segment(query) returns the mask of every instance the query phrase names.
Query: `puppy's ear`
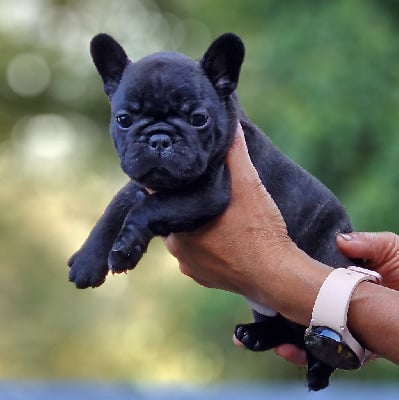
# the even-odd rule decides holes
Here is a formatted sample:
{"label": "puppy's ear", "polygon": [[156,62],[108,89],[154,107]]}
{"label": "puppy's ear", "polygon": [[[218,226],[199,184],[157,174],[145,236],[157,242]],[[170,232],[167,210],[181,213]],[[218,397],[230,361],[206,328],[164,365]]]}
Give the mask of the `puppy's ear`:
{"label": "puppy's ear", "polygon": [[232,33],[226,33],[215,40],[210,46],[203,57],[200,63],[201,66],[212,83],[219,95],[224,98],[231,94],[236,89],[238,82],[241,65],[243,61],[245,52],[244,44],[238,36]]}
{"label": "puppy's ear", "polygon": [[106,34],[102,33],[95,36],[90,43],[90,51],[95,65],[104,83],[104,91],[110,98],[117,88],[122,77],[123,72],[129,61],[128,57],[123,49],[116,40]]}

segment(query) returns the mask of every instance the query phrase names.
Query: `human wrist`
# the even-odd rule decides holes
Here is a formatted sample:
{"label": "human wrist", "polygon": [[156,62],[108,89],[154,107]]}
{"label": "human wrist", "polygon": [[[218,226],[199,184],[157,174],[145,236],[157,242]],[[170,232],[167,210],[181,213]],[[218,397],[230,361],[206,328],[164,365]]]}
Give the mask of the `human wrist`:
{"label": "human wrist", "polygon": [[284,254],[279,263],[277,264],[258,280],[255,300],[262,304],[267,304],[288,319],[303,325],[309,324],[310,319],[314,303],[320,288],[327,276],[333,269],[313,259],[301,250],[292,242],[293,244],[285,246],[282,253]]}

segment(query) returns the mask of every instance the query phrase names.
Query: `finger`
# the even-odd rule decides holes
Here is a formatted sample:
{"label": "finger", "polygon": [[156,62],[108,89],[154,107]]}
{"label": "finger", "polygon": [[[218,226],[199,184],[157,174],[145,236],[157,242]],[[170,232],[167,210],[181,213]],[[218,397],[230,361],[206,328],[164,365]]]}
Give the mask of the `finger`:
{"label": "finger", "polygon": [[179,268],[182,274],[192,279],[193,279],[193,277],[190,270],[187,265],[183,262],[179,262]]}
{"label": "finger", "polygon": [[300,349],[293,345],[285,344],[283,345],[277,346],[274,350],[277,355],[294,364],[302,366],[307,364],[307,359],[305,351]]}
{"label": "finger", "polygon": [[238,339],[235,334],[233,334],[232,339],[234,344],[238,347],[244,347],[244,344],[239,340]]}
{"label": "finger", "polygon": [[175,234],[172,233],[166,237],[163,237],[162,239],[166,247],[172,256],[173,256],[177,259],[180,259],[182,255],[181,254],[181,246],[180,246]]}
{"label": "finger", "polygon": [[376,233],[364,232],[355,232],[348,234],[341,234],[337,235],[337,243],[339,250],[349,258],[358,258],[370,261],[370,266],[380,266],[388,262],[391,263],[399,258],[399,238],[396,234],[389,232],[380,232]]}

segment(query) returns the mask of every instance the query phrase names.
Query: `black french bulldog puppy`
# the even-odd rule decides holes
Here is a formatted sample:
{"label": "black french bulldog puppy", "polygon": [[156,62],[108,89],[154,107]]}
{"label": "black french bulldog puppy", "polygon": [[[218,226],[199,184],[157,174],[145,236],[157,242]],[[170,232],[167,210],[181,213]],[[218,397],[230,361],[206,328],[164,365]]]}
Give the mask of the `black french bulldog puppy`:
{"label": "black french bulldog puppy", "polygon": [[[335,267],[353,265],[353,261],[348,260],[335,248],[336,233],[352,231],[348,216],[334,195],[316,179],[281,153],[261,131],[250,122],[241,109],[235,93],[245,49],[240,38],[233,34],[224,34],[212,43],[199,63],[175,52],[159,52],[132,63],[118,42],[106,34],[99,34],[91,41],[91,53],[111,104],[111,134],[124,171],[131,180],[113,199],[81,248],[69,259],[70,273],[69,278],[78,288],[97,287],[103,283],[109,270],[118,273],[134,268],[154,236],[196,229],[224,211],[230,201],[230,175],[223,161],[234,136],[237,120],[241,122],[251,158],[263,183],[277,204],[286,222],[289,234],[296,244],[313,258]],[[254,310],[255,323],[237,326],[235,334],[248,348],[255,351],[267,350],[284,343],[293,343],[304,349],[304,327],[291,322],[277,314],[264,315]],[[311,390],[318,390],[327,386],[333,369],[315,359],[308,353],[307,383]]]}

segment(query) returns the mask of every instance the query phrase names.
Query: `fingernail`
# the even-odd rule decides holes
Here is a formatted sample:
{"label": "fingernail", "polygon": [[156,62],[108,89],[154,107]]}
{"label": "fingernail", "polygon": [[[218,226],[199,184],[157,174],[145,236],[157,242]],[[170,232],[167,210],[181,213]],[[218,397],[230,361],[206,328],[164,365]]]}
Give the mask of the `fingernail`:
{"label": "fingernail", "polygon": [[338,235],[343,238],[343,239],[347,241],[351,241],[352,240],[352,236],[350,234],[344,233],[339,233]]}

